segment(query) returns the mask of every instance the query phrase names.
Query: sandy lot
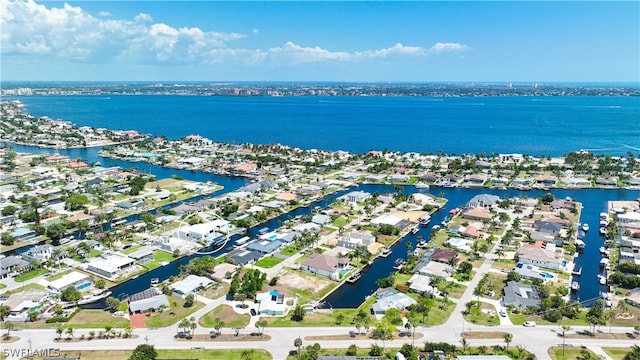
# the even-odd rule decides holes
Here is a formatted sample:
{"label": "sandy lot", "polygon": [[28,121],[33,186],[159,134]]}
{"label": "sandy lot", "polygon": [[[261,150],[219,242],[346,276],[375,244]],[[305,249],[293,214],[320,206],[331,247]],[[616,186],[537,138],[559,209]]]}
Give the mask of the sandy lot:
{"label": "sandy lot", "polygon": [[294,292],[295,289],[310,291],[314,295],[319,293],[334,282],[328,279],[323,279],[309,275],[288,270],[286,274],[280,275],[276,286],[267,286],[264,291],[277,290],[285,293],[290,297]]}
{"label": "sandy lot", "polygon": [[412,222],[417,223],[419,218],[427,214],[427,212],[423,211],[391,211],[390,214],[391,215],[408,220]]}
{"label": "sandy lot", "polygon": [[148,189],[155,189],[159,184],[160,188],[179,188],[183,187],[188,184],[193,183],[192,181],[184,180],[178,180],[171,178],[165,178],[167,179],[162,179],[145,184],[145,188]]}

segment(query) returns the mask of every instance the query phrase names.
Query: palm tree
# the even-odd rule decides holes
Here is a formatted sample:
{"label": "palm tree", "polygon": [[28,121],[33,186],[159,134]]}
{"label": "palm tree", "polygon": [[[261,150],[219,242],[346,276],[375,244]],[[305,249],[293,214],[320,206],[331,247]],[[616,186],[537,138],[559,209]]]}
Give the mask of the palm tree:
{"label": "palm tree", "polygon": [[566,336],[565,336],[567,331],[571,330],[571,327],[568,325],[562,325],[561,328],[561,335],[563,339],[563,346],[562,344],[563,356],[564,354],[565,348],[565,344]]}
{"label": "palm tree", "polygon": [[10,338],[10,333],[15,327],[14,323],[11,321],[5,321],[4,324],[4,326],[7,331],[6,338]]}
{"label": "palm tree", "polygon": [[526,349],[525,347],[521,345],[517,345],[516,348],[518,352],[518,359],[522,358],[522,355]]}
{"label": "palm tree", "polygon": [[631,347],[631,351],[629,352],[624,356],[623,360],[631,360],[640,359],[640,346],[636,345],[634,345]]}
{"label": "palm tree", "polygon": [[57,326],[55,330],[56,330],[57,338],[58,339],[60,339],[62,334],[63,334],[64,330],[61,326]]}
{"label": "palm tree", "polygon": [[513,335],[509,333],[505,333],[503,336],[503,338],[506,344],[506,347],[508,350],[509,346],[509,345],[513,338]]}
{"label": "palm tree", "polygon": [[220,330],[225,324],[226,323],[219,318],[215,318],[213,322],[213,326],[216,331],[216,335],[220,335],[221,331]]}
{"label": "palm tree", "polygon": [[479,285],[473,290],[473,295],[477,297],[477,302],[476,306],[479,307],[480,307],[480,301],[479,299],[480,297],[484,292],[482,288],[479,283]]}
{"label": "palm tree", "polygon": [[462,337],[460,341],[461,344],[463,348],[463,354],[465,354],[468,346],[469,345],[468,342],[465,337]]}
{"label": "palm tree", "polygon": [[256,321],[255,325],[258,329],[259,331],[259,335],[262,336],[264,329],[268,324],[266,320],[262,319],[257,321]]}
{"label": "palm tree", "polygon": [[298,358],[300,358],[301,354],[302,339],[299,337],[297,337],[294,341],[294,345],[297,349]]}
{"label": "palm tree", "polygon": [[255,350],[253,349],[246,349],[241,352],[241,359],[244,360],[251,360],[253,359],[255,354]]}
{"label": "palm tree", "polygon": [[73,335],[74,331],[73,327],[68,327],[66,330],[66,332],[68,336],[69,339],[73,338]]}

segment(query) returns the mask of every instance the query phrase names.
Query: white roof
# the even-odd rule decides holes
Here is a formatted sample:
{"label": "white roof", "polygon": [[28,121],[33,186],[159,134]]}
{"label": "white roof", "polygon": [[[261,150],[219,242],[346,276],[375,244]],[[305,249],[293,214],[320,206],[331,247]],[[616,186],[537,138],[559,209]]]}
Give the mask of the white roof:
{"label": "white roof", "polygon": [[205,287],[213,283],[213,281],[205,277],[194,275],[190,275],[185,278],[171,285],[172,289],[177,292],[185,295],[191,293],[195,290],[199,288],[200,286]]}
{"label": "white roof", "polygon": [[61,290],[75,283],[89,278],[88,276],[77,271],[73,271],[56,280],[49,282],[48,281],[46,285],[52,289]]}
{"label": "white roof", "polygon": [[404,219],[389,214],[385,214],[378,217],[372,220],[371,223],[375,225],[386,224],[394,226],[403,220]]}
{"label": "white roof", "polygon": [[134,259],[124,256],[111,255],[111,256],[105,258],[101,258],[95,259],[90,261],[88,265],[93,267],[99,269],[112,273],[116,272],[122,267],[130,264],[134,262]]}

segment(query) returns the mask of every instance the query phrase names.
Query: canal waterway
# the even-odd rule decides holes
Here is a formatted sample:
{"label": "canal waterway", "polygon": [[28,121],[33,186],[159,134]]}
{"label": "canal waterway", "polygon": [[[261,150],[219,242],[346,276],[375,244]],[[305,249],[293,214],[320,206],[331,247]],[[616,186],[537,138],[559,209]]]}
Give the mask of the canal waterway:
{"label": "canal waterway", "polygon": [[[354,284],[345,283],[329,295],[325,301],[334,308],[355,308],[376,289],[375,280],[388,276],[393,270],[394,261],[399,258],[407,258],[406,240],[411,242],[414,249],[420,236],[428,241],[430,232],[433,226],[442,222],[451,209],[464,205],[475,195],[485,193],[493,194],[502,197],[540,197],[548,191],[538,190],[524,191],[480,188],[467,189],[463,188],[445,188],[417,189],[412,186],[403,186],[403,191],[408,194],[416,192],[430,192],[437,196],[446,198],[448,202],[445,207],[433,215],[429,226],[421,228],[417,235],[410,234],[394,245],[391,256],[376,259],[372,265],[363,270],[361,279]],[[604,239],[598,235],[599,213],[607,210],[607,202],[611,200],[636,200],[640,194],[640,190],[610,189],[588,189],[574,190],[554,189],[549,191],[557,198],[572,197],[583,204],[581,221],[589,224],[592,230],[585,235],[586,248],[576,260],[576,265],[582,267],[582,275],[576,279],[580,282],[580,290],[572,296],[588,305],[593,302],[606,287],[599,284],[597,276],[600,272],[599,263],[601,256],[598,248],[604,244]],[[205,172],[166,168],[142,162],[135,162],[99,157],[99,148],[81,149],[61,149],[57,150],[18,145],[12,145],[16,152],[47,153],[58,153],[94,163],[99,162],[104,166],[119,166],[123,168],[135,167],[158,178],[166,178],[176,175],[189,180],[204,182],[211,181],[224,186],[223,190],[212,194],[215,196],[234,191],[248,183],[247,179],[235,177],[223,176]],[[191,255],[180,259],[116,286],[112,289],[113,295],[132,294],[148,288],[152,278],[157,278],[162,281],[180,273],[180,267],[193,258],[202,255]],[[346,190],[331,195],[310,205],[279,216],[250,230],[254,233],[259,228],[268,227],[272,230],[277,228],[285,221],[299,215],[310,214],[316,206],[323,208],[329,205],[338,196],[351,190]],[[391,185],[361,184],[357,190],[383,194],[396,192]],[[217,256],[223,254],[231,248],[238,236],[233,236],[228,244],[213,255]],[[96,308],[104,307],[104,303],[91,304]]]}

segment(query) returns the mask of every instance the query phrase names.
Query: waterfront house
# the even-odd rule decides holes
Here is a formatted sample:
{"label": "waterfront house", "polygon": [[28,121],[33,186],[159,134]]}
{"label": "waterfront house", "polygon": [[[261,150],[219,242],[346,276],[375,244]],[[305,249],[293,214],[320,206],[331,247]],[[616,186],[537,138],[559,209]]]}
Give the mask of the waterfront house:
{"label": "waterfront house", "polygon": [[539,232],[545,233],[553,235],[558,235],[562,229],[562,225],[559,224],[559,223],[541,220],[536,220],[533,224],[533,229]]}
{"label": "waterfront house", "polygon": [[274,290],[269,292],[259,293],[256,294],[256,301],[258,304],[258,314],[268,316],[282,316],[286,315],[290,308],[287,304],[289,303],[293,304],[295,301],[291,298],[286,298],[284,294]]}
{"label": "waterfront house", "polygon": [[174,295],[179,297],[184,298],[189,294],[194,293],[200,290],[208,287],[213,284],[212,280],[208,278],[191,274],[185,278],[171,285],[170,287],[172,290]]}
{"label": "waterfront house", "polygon": [[15,241],[25,241],[36,238],[38,235],[35,231],[29,228],[24,227],[14,230],[11,234]]}
{"label": "waterfront house", "polygon": [[481,187],[486,182],[488,177],[486,175],[482,174],[470,174],[465,176],[463,182],[465,186],[476,187]]}
{"label": "waterfront house", "polygon": [[153,260],[153,254],[154,250],[155,249],[150,246],[142,246],[142,247],[138,249],[133,252],[128,254],[128,257],[132,258],[141,263],[144,263]]}
{"label": "waterfront house", "polygon": [[87,270],[94,273],[109,279],[112,279],[118,277],[118,274],[125,269],[135,264],[135,260],[126,256],[110,255],[104,256],[90,260],[87,266]]}
{"label": "waterfront house", "polygon": [[29,321],[29,312],[38,310],[43,302],[49,298],[49,294],[45,291],[33,289],[12,294],[5,300],[1,303],[9,308],[9,315],[4,319],[5,321],[24,322]]}
{"label": "waterfront house", "polygon": [[461,217],[466,219],[475,220],[486,221],[490,221],[493,217],[489,210],[481,207],[470,207],[462,210],[460,214]]}
{"label": "waterfront house", "polygon": [[322,214],[315,214],[312,218],[312,222],[321,226],[329,224],[331,221],[331,220],[330,216]]}
{"label": "waterfront house", "polygon": [[179,238],[186,240],[197,241],[203,241],[218,231],[225,232],[229,232],[231,227],[231,223],[229,221],[221,219],[217,219],[206,223],[196,224],[185,227],[179,229],[177,233]]}
{"label": "waterfront house", "polygon": [[504,296],[501,303],[505,306],[510,306],[525,309],[531,306],[539,308],[541,301],[540,295],[536,286],[518,283],[514,281],[509,281],[504,289]]}
{"label": "waterfront house", "polygon": [[348,193],[337,198],[338,201],[347,202],[353,202],[358,203],[363,202],[370,198],[371,194],[367,192],[359,191],[353,191]]}
{"label": "waterfront house", "polygon": [[22,259],[15,256],[8,256],[0,259],[0,279],[16,276],[31,267],[30,263]]}
{"label": "waterfront house", "polygon": [[556,176],[552,175],[541,175],[536,178],[536,185],[547,187],[550,187],[555,186],[558,180]]}
{"label": "waterfront house", "polygon": [[93,286],[93,280],[88,276],[84,274],[77,271],[73,271],[69,273],[64,275],[60,278],[53,281],[45,281],[46,288],[53,292],[57,293],[61,293],[65,289],[69,287],[73,287],[80,291],[84,290],[92,286]]}
{"label": "waterfront house", "polygon": [[282,246],[285,243],[277,239],[273,240],[263,239],[264,240],[255,241],[248,244],[246,248],[249,250],[255,251],[261,254],[261,256],[270,254],[274,252]]}
{"label": "waterfront house", "polygon": [[415,203],[415,204],[424,206],[425,205],[432,205],[438,207],[441,205],[436,201],[436,197],[430,194],[419,193],[415,193],[410,196],[410,198],[411,202]]}
{"label": "waterfront house", "polygon": [[460,227],[457,232],[459,235],[476,239],[480,237],[481,235],[479,231],[476,227],[475,227],[471,225],[465,227],[463,226]]}
{"label": "waterfront house", "polygon": [[241,249],[236,249],[227,254],[227,258],[228,257],[233,260],[236,264],[241,265],[245,265],[253,261],[256,261],[265,255],[260,252],[252,250],[248,250],[244,248],[239,248]]}
{"label": "waterfront house", "polygon": [[170,304],[168,298],[157,288],[153,287],[143,291],[132,295],[128,298],[129,310],[130,314],[139,313],[145,313],[149,311],[156,311],[169,308]]}
{"label": "waterfront house", "polygon": [[349,259],[323,254],[314,253],[300,264],[300,270],[327,277],[333,280],[339,281],[349,268]]}
{"label": "waterfront house", "polygon": [[430,277],[436,277],[440,278],[445,279],[451,275],[452,271],[452,267],[446,263],[439,262],[435,261],[428,261],[424,266],[420,267],[419,272],[421,274]]}
{"label": "waterfront house", "polygon": [[430,277],[419,274],[414,274],[408,281],[409,285],[409,289],[414,292],[422,295],[427,294],[431,294],[431,295],[435,294],[436,290],[433,286],[430,285],[431,279]]}
{"label": "waterfront house", "polygon": [[369,233],[351,232],[347,235],[338,238],[337,242],[337,246],[342,247],[349,249],[357,249],[355,248],[367,249],[372,244],[376,242],[375,236]]}
{"label": "waterfront house", "polygon": [[383,288],[377,290],[374,295],[378,300],[372,305],[372,312],[376,315],[384,315],[388,309],[394,308],[402,311],[412,305],[417,305],[417,301],[407,295],[400,292],[392,288]]}
{"label": "waterfront house", "polygon": [[487,194],[480,194],[475,196],[468,202],[467,206],[471,208],[482,208],[489,209],[493,208],[496,204],[496,202],[500,200],[499,196]]}
{"label": "waterfront house", "polygon": [[52,257],[52,253],[55,248],[49,244],[45,244],[41,245],[37,245],[20,254],[24,260],[31,261],[35,261],[39,262],[48,260]]}
{"label": "waterfront house", "polygon": [[554,252],[535,245],[525,244],[515,253],[519,262],[523,264],[530,264],[545,268],[556,270],[564,270],[564,265],[565,261],[562,256]]}
{"label": "waterfront house", "polygon": [[456,237],[454,237],[447,240],[446,244],[454,248],[459,251],[466,253],[471,252],[472,250],[471,245],[474,244],[474,241],[468,240],[462,238]]}

